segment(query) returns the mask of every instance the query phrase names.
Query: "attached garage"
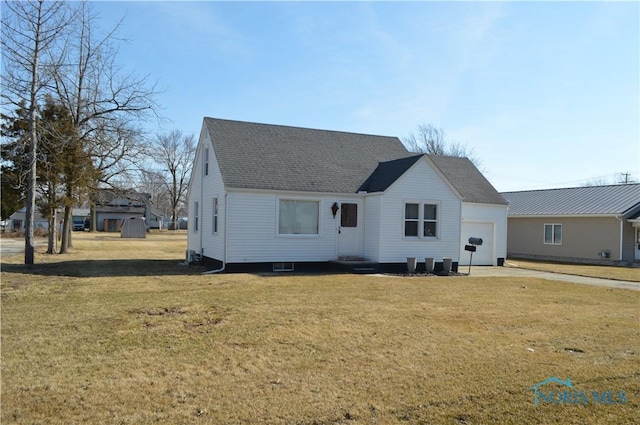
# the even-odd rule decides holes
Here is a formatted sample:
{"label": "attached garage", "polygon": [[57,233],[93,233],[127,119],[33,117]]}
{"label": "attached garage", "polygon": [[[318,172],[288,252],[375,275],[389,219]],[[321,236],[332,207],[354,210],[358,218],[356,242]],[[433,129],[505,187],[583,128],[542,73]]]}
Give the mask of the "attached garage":
{"label": "attached garage", "polygon": [[496,256],[495,253],[495,244],[494,223],[488,222],[463,222],[461,228],[461,242],[460,265],[469,265],[469,261],[471,257],[471,252],[465,250],[465,245],[467,245],[469,237],[477,237],[483,240],[482,246],[478,246],[472,257],[472,265],[494,265]]}
{"label": "attached garage", "polygon": [[475,167],[464,166],[464,162],[470,162],[465,158],[458,158],[441,156],[430,157],[455,188],[460,195],[462,200],[461,210],[460,243],[459,265],[469,265],[470,252],[464,249],[470,237],[478,237],[483,239],[483,244],[474,252],[472,265],[485,265],[502,266],[506,256],[507,234],[507,215],[508,203],[493,187]]}

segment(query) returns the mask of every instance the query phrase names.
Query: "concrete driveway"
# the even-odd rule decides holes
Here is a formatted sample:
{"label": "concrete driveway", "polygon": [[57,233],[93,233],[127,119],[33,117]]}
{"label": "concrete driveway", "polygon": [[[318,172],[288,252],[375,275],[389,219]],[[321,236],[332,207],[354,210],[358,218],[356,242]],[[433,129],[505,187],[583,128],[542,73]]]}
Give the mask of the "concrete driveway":
{"label": "concrete driveway", "polygon": [[[24,253],[25,243],[24,238],[6,238],[2,237],[4,238],[0,238],[0,255],[7,255]],[[36,239],[35,243],[36,247],[41,246],[47,246],[47,240]]]}
{"label": "concrete driveway", "polygon": [[[599,278],[587,277],[572,275],[532,270],[511,267],[472,266],[471,271],[471,276],[478,277],[489,277],[493,276],[500,277],[531,277],[564,282],[596,286],[602,286],[606,287],[628,289],[640,291],[640,282],[625,281]],[[464,273],[468,272],[468,267],[462,266],[458,271]],[[637,272],[640,273],[640,268]]]}

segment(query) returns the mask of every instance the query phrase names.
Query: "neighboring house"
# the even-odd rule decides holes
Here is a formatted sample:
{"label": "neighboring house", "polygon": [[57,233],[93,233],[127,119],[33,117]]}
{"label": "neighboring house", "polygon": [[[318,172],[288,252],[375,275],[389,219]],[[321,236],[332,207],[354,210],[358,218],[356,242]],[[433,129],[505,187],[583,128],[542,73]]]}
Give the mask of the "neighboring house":
{"label": "neighboring house", "polygon": [[[9,218],[8,223],[6,226],[6,230],[13,231],[20,231],[25,229],[26,219],[26,207],[25,207],[13,213]],[[34,213],[34,230],[39,229],[48,231],[49,227],[49,223],[47,218],[43,217],[37,207]]]}
{"label": "neighboring house", "polygon": [[508,256],[514,257],[575,262],[592,262],[605,263],[640,260],[640,184],[628,184],[511,192],[501,193],[509,201],[508,224]]}
{"label": "neighboring house", "polygon": [[95,198],[96,230],[101,231],[116,232],[120,232],[123,220],[132,217],[141,217],[145,219],[148,227],[151,220],[151,210],[150,195],[133,191],[120,191],[105,189],[100,189]]}
{"label": "neighboring house", "polygon": [[158,210],[152,209],[150,213],[149,228],[150,229],[160,229],[158,230],[166,229],[165,220],[164,214]]}
{"label": "neighboring house", "polygon": [[406,270],[407,257],[415,257],[423,264],[425,257],[432,257],[441,265],[443,258],[451,258],[455,266],[468,263],[468,253],[463,248],[469,236],[483,237],[486,241],[474,255],[474,263],[501,264],[506,254],[506,202],[468,159],[413,154],[407,151],[398,138],[205,118],[198,145],[187,197],[189,209],[188,249],[206,261],[226,270],[254,270],[303,269],[307,266],[325,265],[339,259],[365,259],[386,269]]}

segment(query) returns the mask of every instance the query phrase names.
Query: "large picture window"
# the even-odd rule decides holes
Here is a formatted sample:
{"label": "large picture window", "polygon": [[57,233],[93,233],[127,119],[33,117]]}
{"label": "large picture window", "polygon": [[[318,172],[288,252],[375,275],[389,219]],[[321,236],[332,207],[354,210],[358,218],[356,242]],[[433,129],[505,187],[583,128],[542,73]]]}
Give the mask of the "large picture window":
{"label": "large picture window", "polygon": [[562,224],[544,224],[544,244],[548,244],[561,245],[562,243]]}
{"label": "large picture window", "polygon": [[438,236],[438,205],[429,203],[405,203],[404,216],[404,237],[412,237],[435,238]]}
{"label": "large picture window", "polygon": [[282,235],[315,235],[319,234],[319,201],[293,200],[280,199],[279,204],[279,228],[278,233]]}

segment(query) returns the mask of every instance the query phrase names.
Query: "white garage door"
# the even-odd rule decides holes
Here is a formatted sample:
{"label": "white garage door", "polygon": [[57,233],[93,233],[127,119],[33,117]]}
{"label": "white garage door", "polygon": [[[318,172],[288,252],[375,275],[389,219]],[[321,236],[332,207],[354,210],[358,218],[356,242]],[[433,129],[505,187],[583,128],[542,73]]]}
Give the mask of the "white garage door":
{"label": "white garage door", "polygon": [[459,265],[469,265],[470,255],[470,251],[465,251],[464,247],[468,244],[469,237],[478,237],[483,239],[483,244],[477,247],[477,251],[473,253],[472,265],[494,265],[494,223],[463,222],[461,228],[461,251]]}

